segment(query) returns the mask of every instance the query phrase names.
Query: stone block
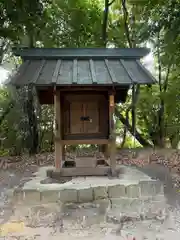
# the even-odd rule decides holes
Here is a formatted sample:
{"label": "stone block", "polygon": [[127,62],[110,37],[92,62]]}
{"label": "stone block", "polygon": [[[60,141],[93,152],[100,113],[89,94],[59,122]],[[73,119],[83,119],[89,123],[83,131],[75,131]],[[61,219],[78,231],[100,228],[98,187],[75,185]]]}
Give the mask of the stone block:
{"label": "stone block", "polygon": [[141,193],[141,197],[145,197],[150,196],[152,197],[154,194],[152,196],[153,189],[150,188],[153,188],[153,184],[151,182],[147,181],[142,181],[138,184],[140,184]]}
{"label": "stone block", "polygon": [[46,176],[50,178],[52,178],[53,169],[52,171],[52,169],[48,169],[46,172]]}
{"label": "stone block", "polygon": [[166,202],[166,199],[164,195],[156,194],[158,195],[156,195],[151,198],[153,202],[154,201],[157,201]]}
{"label": "stone block", "polygon": [[112,208],[118,208],[119,210],[123,210],[130,207],[131,203],[132,203],[132,199],[126,198],[112,198],[112,200],[111,198]]}
{"label": "stone block", "polygon": [[55,190],[46,190],[48,191],[43,191],[39,194],[41,194],[41,202],[44,203],[53,203],[58,202],[59,198],[59,191]]}
{"label": "stone block", "polygon": [[164,195],[164,185],[161,183],[163,182],[157,181],[154,182],[155,191],[156,195]]}
{"label": "stone block", "polygon": [[35,203],[39,203],[41,198],[40,196],[40,192],[36,190],[24,190],[25,194],[25,203],[33,204]]}
{"label": "stone block", "polygon": [[84,203],[78,204],[79,207],[85,209],[92,209],[97,208],[96,204],[93,202],[88,202]]}
{"label": "stone block", "polygon": [[65,203],[61,203],[61,208],[60,206],[59,211],[65,216],[69,216],[73,213],[72,212],[76,211],[75,212],[77,211],[78,213],[79,209],[79,204],[75,203],[67,203],[63,202]]}
{"label": "stone block", "polygon": [[157,211],[165,209],[167,209],[167,205],[165,201],[164,202],[158,201],[152,201],[151,208],[153,211],[157,213]]}
{"label": "stone block", "polygon": [[94,200],[101,199],[107,199],[108,197],[108,188],[105,186],[98,186],[100,187],[95,187],[94,190]]}
{"label": "stone block", "polygon": [[140,214],[147,211],[147,209],[150,209],[152,205],[152,200],[149,200],[143,201],[140,199],[121,198],[122,199],[111,199],[112,203],[112,208],[111,212],[115,213],[115,212],[123,214],[126,214],[128,216],[136,216],[136,217],[140,216]]}
{"label": "stone block", "polygon": [[137,199],[134,198],[133,200],[132,198],[129,209],[130,211],[140,213],[142,209],[142,202],[139,198]]}
{"label": "stone block", "polygon": [[141,211],[146,218],[153,219],[160,213],[160,211],[164,212],[165,211],[166,213],[167,207],[167,206],[165,202],[158,201],[154,201],[150,200],[150,201],[147,200],[142,202]]}
{"label": "stone block", "polygon": [[108,189],[108,194],[109,198],[112,198],[125,197],[126,193],[125,190],[125,186],[123,185],[116,185],[114,186],[109,186]]}
{"label": "stone block", "polygon": [[64,203],[68,202],[72,203],[74,202],[78,202],[78,193],[76,189],[62,189],[64,190],[60,190],[59,197],[60,195],[60,201]]}
{"label": "stone block", "polygon": [[90,186],[89,188],[79,189],[78,192],[78,202],[88,202],[93,201],[93,190]]}
{"label": "stone block", "polygon": [[17,203],[22,203],[24,200],[24,193],[22,189],[16,188],[13,193],[13,200]]}
{"label": "stone block", "polygon": [[53,170],[51,174],[51,178],[54,179],[59,180],[61,178],[60,171],[58,168],[57,170]]}
{"label": "stone block", "polygon": [[159,181],[144,181],[140,182],[141,195],[142,197],[147,196],[151,196],[151,197],[161,194],[159,195],[163,195],[164,193],[163,186],[161,182]]}
{"label": "stone block", "polygon": [[112,203],[112,207],[109,213],[116,218],[118,218],[120,216],[124,216],[136,218],[139,218],[141,210],[141,201],[138,199],[123,198],[119,199],[111,199]]}
{"label": "stone block", "polygon": [[140,189],[139,185],[130,185],[126,187],[126,196],[130,198],[138,198],[140,195]]}
{"label": "stone block", "polygon": [[99,214],[105,214],[107,209],[110,207],[111,207],[111,203],[110,200],[106,199],[97,199],[99,200],[95,200],[94,202],[98,210]]}

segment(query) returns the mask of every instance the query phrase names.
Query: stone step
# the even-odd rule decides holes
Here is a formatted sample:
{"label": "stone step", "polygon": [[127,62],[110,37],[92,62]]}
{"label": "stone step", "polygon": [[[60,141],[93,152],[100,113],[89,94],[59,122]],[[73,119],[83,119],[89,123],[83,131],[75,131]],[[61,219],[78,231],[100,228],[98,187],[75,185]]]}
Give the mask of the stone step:
{"label": "stone step", "polygon": [[164,199],[160,201],[155,201],[151,199],[145,201],[138,199],[131,199],[126,198],[122,199],[110,199],[112,200],[104,199],[98,200],[88,203],[80,203],[82,204],[74,203],[64,203],[61,207],[61,212],[67,216],[71,216],[78,213],[78,215],[83,216],[88,216],[88,218],[95,213],[94,217],[97,216],[104,216],[104,220],[112,222],[116,222],[117,224],[117,220],[120,220],[123,216],[128,217],[135,220],[143,220],[139,218],[143,218],[147,220],[155,219],[158,215],[162,214],[166,215],[168,211],[168,210],[165,199]]}
{"label": "stone step", "polygon": [[68,203],[66,202],[76,203],[89,202],[101,199],[142,199],[157,198],[161,198],[164,194],[163,185],[158,181],[142,181],[137,184],[116,184],[108,186],[92,186],[82,187],[81,185],[77,186],[70,187],[62,189],[62,185],[60,189],[42,189],[44,188],[38,190],[30,187],[26,188],[18,188],[14,190],[14,201],[21,203],[23,202],[30,203],[43,202],[41,203],[56,202]]}

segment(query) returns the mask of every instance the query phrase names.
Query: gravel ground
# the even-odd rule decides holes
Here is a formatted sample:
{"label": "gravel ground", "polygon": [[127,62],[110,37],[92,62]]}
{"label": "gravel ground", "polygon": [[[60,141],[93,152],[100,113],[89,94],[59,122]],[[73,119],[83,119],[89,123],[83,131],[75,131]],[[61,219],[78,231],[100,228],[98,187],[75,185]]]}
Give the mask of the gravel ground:
{"label": "gravel ground", "polygon": [[[122,225],[117,219],[112,221],[106,221],[104,215],[98,214],[97,208],[91,205],[83,207],[73,205],[64,211],[61,211],[61,207],[57,204],[47,204],[49,205],[16,207],[13,216],[10,218],[17,223],[24,223],[24,228],[17,232],[6,235],[6,239],[18,239],[25,240],[35,239],[39,240],[48,239],[54,240],[61,239],[65,240],[76,239],[86,239],[84,240],[93,239],[106,239],[113,240],[118,239],[141,240],[146,239],[153,240],[157,239],[160,240],[169,240],[170,238],[179,240],[180,236],[180,232],[178,230],[178,223],[170,214],[167,219],[163,221],[160,219],[154,219],[141,221],[137,220],[127,221]],[[5,229],[4,234],[8,231]]]}
{"label": "gravel ground", "polygon": [[0,222],[1,224],[8,221],[8,220],[13,213],[14,205],[13,207],[8,196],[13,190],[14,187],[24,182],[24,179],[25,177],[27,182],[28,180],[28,178],[32,176],[35,171],[36,173],[37,167],[29,167],[23,172],[19,171],[15,171],[11,170],[11,171],[0,170]]}
{"label": "gravel ground", "polygon": [[17,224],[24,223],[23,231],[9,234],[1,239],[15,240],[13,239],[26,240],[35,239],[39,240],[44,239],[58,239],[60,238],[64,240],[81,238],[94,240],[103,239],[113,240],[118,239],[118,240],[125,239],[138,240],[147,239],[158,240],[180,239],[180,232],[179,228],[180,224],[180,214],[178,206],[180,199],[179,193],[173,187],[171,175],[167,168],[154,164],[139,169],[151,176],[151,177],[160,179],[164,183],[166,196],[168,201],[168,208],[169,214],[165,221],[155,219],[149,220],[128,222],[124,224],[123,229],[119,221],[109,222],[104,221],[104,215],[100,214],[93,206],[86,208],[73,207],[68,209],[62,214],[61,206],[57,204],[55,205],[50,204],[38,206],[13,206],[8,199],[7,195],[14,187],[24,182],[24,177],[26,182],[37,169],[36,167],[28,168],[24,172],[0,171],[0,221],[1,224],[13,221],[16,221]]}

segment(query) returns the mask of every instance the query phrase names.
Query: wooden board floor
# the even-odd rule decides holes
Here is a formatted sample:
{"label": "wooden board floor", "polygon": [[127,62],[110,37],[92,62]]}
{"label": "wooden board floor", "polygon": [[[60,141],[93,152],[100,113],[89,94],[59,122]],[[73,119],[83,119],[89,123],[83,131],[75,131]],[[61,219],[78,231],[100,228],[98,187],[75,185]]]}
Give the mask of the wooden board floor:
{"label": "wooden board floor", "polygon": [[60,170],[50,171],[52,172],[47,175],[50,176],[53,178],[63,177],[67,177],[72,176],[70,177],[81,176],[107,176],[110,171],[110,167],[108,166],[99,166],[94,168],[92,167],[88,167],[90,168],[84,167],[66,168],[61,168]]}

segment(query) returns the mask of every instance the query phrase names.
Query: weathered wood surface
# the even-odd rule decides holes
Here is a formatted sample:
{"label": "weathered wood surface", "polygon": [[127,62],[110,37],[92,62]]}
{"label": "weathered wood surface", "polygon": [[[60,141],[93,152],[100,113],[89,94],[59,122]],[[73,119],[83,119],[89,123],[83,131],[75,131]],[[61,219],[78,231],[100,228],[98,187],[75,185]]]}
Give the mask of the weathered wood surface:
{"label": "weathered wood surface", "polygon": [[61,124],[61,107],[60,96],[60,92],[55,89],[54,96],[54,104],[55,122],[55,165],[56,169],[60,169],[61,168],[62,160],[63,151],[62,147],[62,143],[60,141],[62,137]]}
{"label": "weathered wood surface", "polygon": [[110,93],[109,98],[109,135],[110,145],[109,143],[110,147],[109,151],[110,153],[110,163],[112,174],[113,175],[115,175],[116,159],[116,136],[115,132],[114,119],[113,120],[115,108],[114,97],[114,93],[112,93],[114,92]]}
{"label": "weathered wood surface", "polygon": [[77,176],[106,176],[108,175],[110,171],[110,167],[106,166],[102,166],[97,167],[85,167],[67,168],[62,168],[61,170],[57,171],[53,171],[51,177],[54,178],[62,177]]}

